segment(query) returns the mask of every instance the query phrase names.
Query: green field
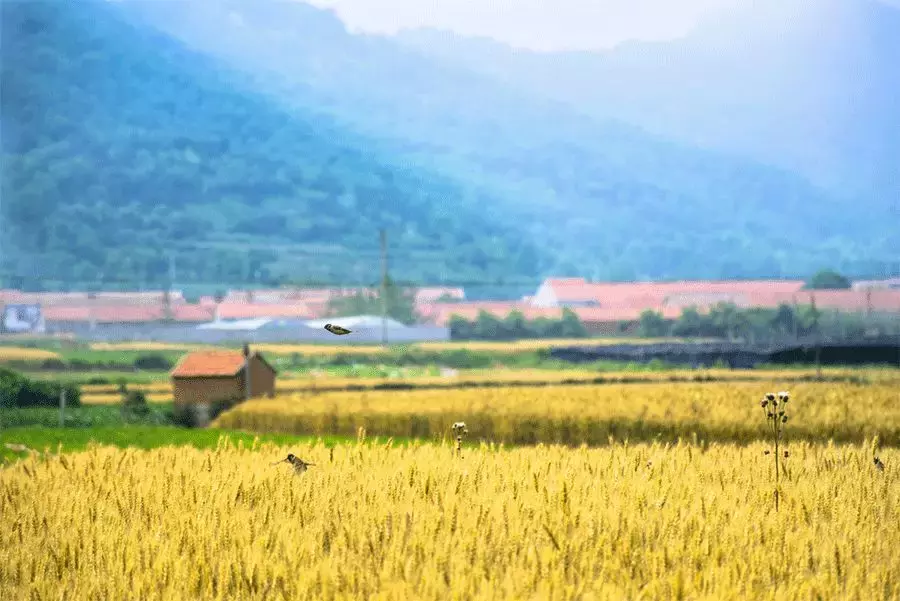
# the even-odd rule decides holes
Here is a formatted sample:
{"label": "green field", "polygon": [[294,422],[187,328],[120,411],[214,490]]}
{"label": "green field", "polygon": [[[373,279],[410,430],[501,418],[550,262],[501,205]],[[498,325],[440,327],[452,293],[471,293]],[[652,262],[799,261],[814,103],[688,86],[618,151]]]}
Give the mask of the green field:
{"label": "green field", "polygon": [[[257,434],[225,430],[207,429],[189,429],[170,426],[142,426],[112,427],[106,426],[90,428],[67,428],[21,427],[0,430],[0,465],[23,458],[29,453],[10,450],[5,444],[23,444],[31,449],[42,453],[48,449],[52,452],[74,452],[82,450],[92,443],[127,448],[149,449],[168,446],[190,446],[200,449],[215,448],[223,436],[234,444],[252,445],[255,439],[262,443],[270,442],[281,445],[311,445],[321,440],[328,447],[357,440],[355,437],[335,436],[298,436],[278,434]],[[385,438],[372,438],[366,440],[372,444],[385,444]],[[405,443],[409,440],[395,438],[394,443]]]}
{"label": "green field", "polygon": [[[166,425],[172,423],[172,403],[150,403],[147,408],[148,413],[140,418],[127,419],[121,414],[120,404],[100,405],[83,405],[76,407],[67,407],[64,412],[65,426],[69,428],[118,427],[130,425]],[[55,427],[59,425],[60,412],[57,408],[45,407],[0,408],[0,429],[20,427]]]}

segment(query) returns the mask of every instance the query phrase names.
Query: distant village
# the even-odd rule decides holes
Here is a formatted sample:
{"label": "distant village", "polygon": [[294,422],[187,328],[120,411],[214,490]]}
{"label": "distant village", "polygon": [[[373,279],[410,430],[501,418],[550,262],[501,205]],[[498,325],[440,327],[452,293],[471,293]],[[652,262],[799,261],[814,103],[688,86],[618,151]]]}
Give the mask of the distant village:
{"label": "distant village", "polygon": [[[687,307],[704,312],[724,302],[739,308],[776,308],[782,305],[799,306],[814,304],[818,309],[851,313],[900,315],[900,278],[853,282],[850,289],[808,290],[803,280],[704,281],[609,283],[591,282],[581,278],[547,278],[531,296],[505,301],[468,301],[463,287],[423,287],[410,291],[417,323],[405,324],[376,315],[341,316],[340,323],[360,333],[355,341],[379,340],[385,327],[394,342],[449,339],[452,316],[474,322],[482,311],[501,320],[516,311],[526,319],[561,319],[564,309],[573,312],[591,335],[618,335],[632,331],[645,311],[652,310],[668,321],[677,319]],[[180,291],[106,292],[24,292],[17,290],[0,290],[0,305],[4,306],[2,328],[5,333],[66,334],[97,340],[154,340],[217,343],[235,339],[257,341],[305,340],[338,341],[322,328],[329,320],[332,301],[362,293],[377,297],[379,290],[352,288],[285,288],[262,290],[229,290],[222,298],[202,297],[196,302],[188,302]]]}

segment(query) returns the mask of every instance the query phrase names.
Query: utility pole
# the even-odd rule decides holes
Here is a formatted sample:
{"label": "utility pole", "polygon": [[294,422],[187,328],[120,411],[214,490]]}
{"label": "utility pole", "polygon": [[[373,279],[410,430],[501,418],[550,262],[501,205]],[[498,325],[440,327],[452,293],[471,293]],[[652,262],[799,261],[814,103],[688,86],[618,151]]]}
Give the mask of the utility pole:
{"label": "utility pole", "polygon": [[811,310],[814,322],[813,324],[815,335],[815,360],[816,376],[817,380],[821,380],[821,339],[819,331],[819,316],[815,300],[815,295],[814,292],[811,296]]}
{"label": "utility pole", "polygon": [[799,306],[795,295],[793,298],[793,320],[794,337],[795,341],[799,341]]}
{"label": "utility pole", "polygon": [[64,418],[66,399],[66,390],[63,388],[60,393],[60,411],[59,418],[60,428],[64,427],[65,423]]}
{"label": "utility pole", "polygon": [[171,307],[171,296],[173,289],[176,276],[174,254],[170,250],[168,257],[169,261],[168,280],[167,286],[164,295],[164,316],[166,320],[171,320],[173,317],[173,313]]}
{"label": "utility pole", "polygon": [[382,263],[381,294],[382,328],[382,345],[386,348],[388,343],[387,332],[387,294],[388,272],[387,241],[386,232],[383,228],[380,231],[381,263]]}
{"label": "utility pole", "polygon": [[245,343],[243,346],[243,353],[245,360],[245,400],[249,400],[252,396],[251,377],[251,354],[249,344]]}

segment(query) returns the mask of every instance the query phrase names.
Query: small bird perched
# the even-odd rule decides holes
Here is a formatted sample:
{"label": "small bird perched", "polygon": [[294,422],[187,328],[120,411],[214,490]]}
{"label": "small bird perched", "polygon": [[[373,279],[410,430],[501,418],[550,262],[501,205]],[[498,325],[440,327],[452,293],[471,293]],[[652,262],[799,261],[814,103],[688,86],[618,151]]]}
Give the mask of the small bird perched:
{"label": "small bird perched", "polygon": [[878,456],[874,457],[874,464],[876,468],[880,471],[884,471],[884,465],[882,461],[877,457]]}
{"label": "small bird perched", "polygon": [[39,454],[38,452],[31,449],[24,444],[12,443],[5,443],[5,447],[10,450],[16,452],[26,452]]}
{"label": "small bird perched", "polygon": [[345,335],[351,333],[351,330],[336,325],[330,324],[326,324],[324,327],[325,329],[333,334],[338,335]]}
{"label": "small bird perched", "polygon": [[290,463],[297,474],[301,474],[305,472],[309,466],[315,465],[315,464],[306,462],[293,454],[288,454],[286,459],[274,463],[271,465],[277,465],[281,463]]}

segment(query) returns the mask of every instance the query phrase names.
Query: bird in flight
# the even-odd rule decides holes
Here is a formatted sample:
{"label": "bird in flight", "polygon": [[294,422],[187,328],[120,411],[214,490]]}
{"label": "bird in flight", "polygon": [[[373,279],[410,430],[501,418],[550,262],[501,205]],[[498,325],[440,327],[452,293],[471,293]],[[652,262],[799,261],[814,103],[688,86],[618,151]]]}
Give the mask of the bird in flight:
{"label": "bird in flight", "polygon": [[324,327],[325,329],[333,334],[338,335],[345,335],[351,333],[351,330],[336,325],[330,324],[326,324]]}
{"label": "bird in flight", "polygon": [[293,454],[288,454],[286,459],[274,463],[271,465],[277,465],[281,463],[287,463],[291,464],[294,470],[297,474],[301,474],[305,472],[309,466],[312,466],[316,464],[306,462]]}

